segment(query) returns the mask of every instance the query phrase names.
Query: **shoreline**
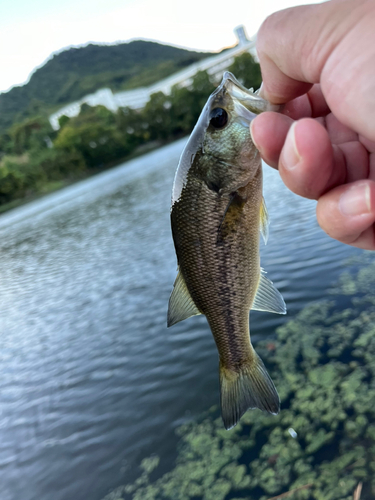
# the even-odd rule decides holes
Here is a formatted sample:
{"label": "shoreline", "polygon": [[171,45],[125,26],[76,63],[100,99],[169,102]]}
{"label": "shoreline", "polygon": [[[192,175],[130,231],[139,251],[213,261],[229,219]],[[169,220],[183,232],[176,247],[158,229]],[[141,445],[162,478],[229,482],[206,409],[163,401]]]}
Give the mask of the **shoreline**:
{"label": "shoreline", "polygon": [[4,204],[0,205],[0,217],[4,214],[16,209],[37,201],[49,195],[57,192],[81,182],[83,182],[89,179],[118,167],[139,157],[157,150],[181,140],[182,138],[180,137],[170,141],[153,141],[140,146],[131,154],[125,157],[107,164],[102,168],[94,168],[89,170],[74,178],[68,178],[64,180],[56,181],[52,181],[44,184],[40,190],[32,193],[22,198],[16,199]]}
{"label": "shoreline", "polygon": [[[76,202],[80,203],[84,197],[93,195],[93,192],[98,197],[118,189],[120,179],[123,179],[125,175],[127,181],[132,180],[156,169],[165,159],[165,155],[173,155],[173,162],[177,168],[178,159],[180,155],[187,137],[151,149],[147,152],[143,151],[135,157],[96,173],[95,174],[60,187],[60,188],[28,200],[22,199],[22,203],[0,214],[0,230],[1,230],[15,223],[21,222],[35,216],[43,216],[47,213],[58,210],[67,203],[70,203],[73,207]],[[149,167],[144,169],[144,157],[149,157]]]}

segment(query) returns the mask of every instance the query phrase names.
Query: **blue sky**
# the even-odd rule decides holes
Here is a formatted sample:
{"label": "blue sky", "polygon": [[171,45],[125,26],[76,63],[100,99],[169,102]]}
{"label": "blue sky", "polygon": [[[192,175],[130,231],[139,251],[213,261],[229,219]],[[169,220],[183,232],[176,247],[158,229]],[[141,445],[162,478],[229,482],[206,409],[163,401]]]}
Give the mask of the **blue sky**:
{"label": "blue sky", "polygon": [[239,24],[244,24],[249,36],[254,35],[265,18],[274,11],[303,3],[317,3],[313,1],[279,0],[218,0],[214,1],[192,0],[184,2],[173,0],[0,0],[0,92],[26,81],[33,70],[44,63],[52,53],[72,45],[81,45],[89,42],[110,43],[137,38],[151,39],[180,46],[201,50],[217,51],[224,47],[233,45],[236,40],[232,29]]}

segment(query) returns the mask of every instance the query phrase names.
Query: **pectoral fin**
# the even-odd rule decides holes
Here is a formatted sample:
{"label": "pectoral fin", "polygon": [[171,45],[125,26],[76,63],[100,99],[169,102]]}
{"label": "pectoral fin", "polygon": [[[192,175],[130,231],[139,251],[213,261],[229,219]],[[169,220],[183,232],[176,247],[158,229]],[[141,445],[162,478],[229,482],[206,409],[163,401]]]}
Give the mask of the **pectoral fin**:
{"label": "pectoral fin", "polygon": [[223,215],[222,219],[218,228],[217,237],[217,242],[220,240],[221,236],[221,230],[223,226],[227,213],[232,203],[235,198],[237,193],[232,193],[230,196],[228,203]]}
{"label": "pectoral fin", "polygon": [[286,306],[283,298],[280,293],[275,287],[271,281],[264,275],[264,271],[262,269],[261,271],[258,288],[251,308],[253,310],[272,312],[280,314],[286,314]]}
{"label": "pectoral fin", "polygon": [[268,213],[264,198],[262,198],[262,200],[260,212],[260,230],[265,244],[267,244],[269,231],[269,220]]}
{"label": "pectoral fin", "polygon": [[179,271],[175,281],[173,290],[170,297],[169,302],[167,321],[167,326],[169,327],[192,316],[201,314],[191,297],[180,271]]}
{"label": "pectoral fin", "polygon": [[224,212],[221,222],[218,228],[217,237],[217,244],[223,237],[224,239],[229,227],[235,227],[240,221],[243,207],[247,199],[241,196],[238,191],[235,191],[230,194],[229,200]]}

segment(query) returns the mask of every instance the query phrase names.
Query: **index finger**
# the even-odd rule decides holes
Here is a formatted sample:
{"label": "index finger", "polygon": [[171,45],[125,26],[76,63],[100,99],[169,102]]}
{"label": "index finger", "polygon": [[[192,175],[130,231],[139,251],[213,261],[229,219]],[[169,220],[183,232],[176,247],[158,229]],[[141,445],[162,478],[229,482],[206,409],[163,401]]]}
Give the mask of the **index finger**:
{"label": "index finger", "polygon": [[313,85],[313,87],[305,94],[286,103],[282,110],[282,114],[284,114],[295,120],[306,117],[310,117],[314,118],[321,117],[328,115],[331,111],[322,93],[320,85]]}

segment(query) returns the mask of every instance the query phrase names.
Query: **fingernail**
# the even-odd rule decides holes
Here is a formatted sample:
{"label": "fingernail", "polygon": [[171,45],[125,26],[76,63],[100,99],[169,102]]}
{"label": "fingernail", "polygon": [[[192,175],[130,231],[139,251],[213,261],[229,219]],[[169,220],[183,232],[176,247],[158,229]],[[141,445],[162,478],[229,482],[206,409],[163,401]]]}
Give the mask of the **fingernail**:
{"label": "fingernail", "polygon": [[253,119],[250,123],[250,133],[252,141],[257,149],[258,149],[259,152],[260,150],[260,148],[256,142],[253,135],[253,125],[254,121]]}
{"label": "fingernail", "polygon": [[281,162],[286,170],[291,170],[295,168],[301,160],[301,156],[297,148],[295,134],[295,128],[298,122],[294,122],[289,130],[286,141],[281,154]]}
{"label": "fingernail", "polygon": [[264,98],[263,92],[264,90],[264,86],[262,81],[261,84],[261,85],[259,89],[258,94],[260,97]]}
{"label": "fingernail", "polygon": [[353,186],[346,191],[342,194],[339,200],[339,209],[342,214],[346,216],[355,216],[367,214],[371,212],[371,197],[370,188],[368,184],[358,184]]}

